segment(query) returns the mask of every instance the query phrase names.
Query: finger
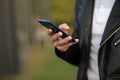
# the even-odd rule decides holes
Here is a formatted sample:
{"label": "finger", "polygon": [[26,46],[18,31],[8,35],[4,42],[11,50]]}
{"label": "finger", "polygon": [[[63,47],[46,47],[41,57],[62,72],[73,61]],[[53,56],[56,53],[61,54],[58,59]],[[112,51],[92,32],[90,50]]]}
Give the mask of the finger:
{"label": "finger", "polygon": [[70,43],[66,44],[66,48],[68,46],[71,46],[77,43],[78,43],[79,40],[77,39],[75,39],[75,42],[68,42]]}
{"label": "finger", "polygon": [[65,23],[62,24],[58,27],[61,29],[66,29],[64,30],[68,29],[67,30],[71,28]]}
{"label": "finger", "polygon": [[56,47],[62,52],[64,52],[68,50],[70,46],[74,45],[74,44],[78,43],[78,41],[80,40],[76,39],[76,42],[70,42],[66,44],[59,46]]}
{"label": "finger", "polygon": [[53,34],[53,30],[52,29],[48,29],[48,35],[52,36]]}
{"label": "finger", "polygon": [[70,42],[72,38],[73,37],[69,36],[65,38],[57,41],[53,44],[56,46],[60,46],[64,45],[69,42]]}
{"label": "finger", "polygon": [[74,44],[78,42],[79,40],[80,39],[75,39],[75,42],[71,41],[72,37],[70,36],[67,37],[63,39],[60,39],[55,42],[54,43],[55,46],[63,46],[69,43],[73,43]]}
{"label": "finger", "polygon": [[51,42],[53,43],[61,38],[62,34],[62,32],[59,32],[57,33],[52,36],[51,37]]}
{"label": "finger", "polygon": [[65,23],[62,24],[58,27],[64,31],[64,32],[68,33],[68,30],[71,28]]}

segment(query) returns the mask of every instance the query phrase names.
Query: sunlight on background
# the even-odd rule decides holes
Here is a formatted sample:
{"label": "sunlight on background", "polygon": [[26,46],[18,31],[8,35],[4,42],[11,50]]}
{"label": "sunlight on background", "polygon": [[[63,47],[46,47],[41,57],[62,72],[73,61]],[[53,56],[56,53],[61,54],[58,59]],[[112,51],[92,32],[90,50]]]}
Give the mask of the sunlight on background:
{"label": "sunlight on background", "polygon": [[[10,3],[11,5],[13,1],[14,7],[13,5],[11,6],[15,8],[14,9],[13,13],[14,13],[15,22],[13,24],[15,23],[16,33],[15,33],[17,40],[18,44],[17,42],[18,49],[17,50],[19,62],[19,72],[16,74],[5,74],[4,76],[1,74],[0,80],[76,80],[77,72],[77,67],[74,66],[69,64],[56,56],[54,52],[54,48],[50,42],[49,40],[49,36],[47,34],[47,29],[40,25],[37,21],[39,19],[48,19],[52,21],[57,25],[61,24],[62,23],[66,23],[71,26],[70,35],[72,31],[72,27],[74,23],[74,8],[75,0],[62,0],[64,1],[58,0],[11,0],[11,2],[6,0],[1,0],[2,3],[3,1],[5,5],[9,5],[6,8],[10,13],[10,15],[12,11],[9,10],[9,6]],[[13,20],[12,16],[9,20]]]}

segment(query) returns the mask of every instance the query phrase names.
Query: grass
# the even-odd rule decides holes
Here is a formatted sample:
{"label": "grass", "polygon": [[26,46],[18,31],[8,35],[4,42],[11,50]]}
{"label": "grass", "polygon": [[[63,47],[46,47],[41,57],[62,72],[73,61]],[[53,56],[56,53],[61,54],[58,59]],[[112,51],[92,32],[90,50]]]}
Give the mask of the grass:
{"label": "grass", "polygon": [[77,67],[71,65],[61,59],[57,57],[56,56],[54,52],[54,47],[50,44],[45,44],[44,46],[39,44],[35,44],[29,51],[26,57],[25,62],[22,67],[23,67],[23,74],[14,76],[6,76],[0,77],[0,80],[76,80],[77,72]]}
{"label": "grass", "polygon": [[39,45],[33,47],[33,48],[30,55],[28,57],[28,62],[26,66],[28,67],[26,67],[27,69],[27,74],[29,78],[29,80],[76,80],[77,73],[77,69],[76,67],[69,64],[61,59],[60,59],[57,57],[56,56],[54,52],[54,48],[51,44],[47,44],[49,45],[43,47]]}

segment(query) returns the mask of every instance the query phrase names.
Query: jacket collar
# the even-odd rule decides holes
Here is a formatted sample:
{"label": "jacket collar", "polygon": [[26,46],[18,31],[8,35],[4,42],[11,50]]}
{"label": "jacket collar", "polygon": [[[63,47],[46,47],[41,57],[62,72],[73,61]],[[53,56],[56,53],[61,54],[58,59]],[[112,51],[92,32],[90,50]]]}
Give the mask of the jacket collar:
{"label": "jacket collar", "polygon": [[106,25],[105,31],[104,31],[101,43],[102,44],[112,33],[114,31],[120,26],[120,0],[116,0],[116,1],[113,7],[109,17],[108,20],[107,24]]}

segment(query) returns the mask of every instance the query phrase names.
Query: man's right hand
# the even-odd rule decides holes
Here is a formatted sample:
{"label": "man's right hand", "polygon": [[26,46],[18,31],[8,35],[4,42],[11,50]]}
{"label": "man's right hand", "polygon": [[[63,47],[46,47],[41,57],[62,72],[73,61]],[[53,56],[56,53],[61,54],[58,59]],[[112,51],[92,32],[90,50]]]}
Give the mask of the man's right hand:
{"label": "man's right hand", "polygon": [[[70,46],[73,46],[71,45],[75,44],[80,40],[76,39],[74,40],[77,42],[73,42],[71,41],[72,37],[70,36],[69,36],[65,38],[61,38],[62,34],[62,32],[59,32],[54,34],[51,28],[50,30],[49,28],[48,33],[50,36],[50,41],[59,51],[64,52],[68,50]],[[68,25],[64,23],[65,24],[62,24],[58,27],[68,34],[69,26]]]}

